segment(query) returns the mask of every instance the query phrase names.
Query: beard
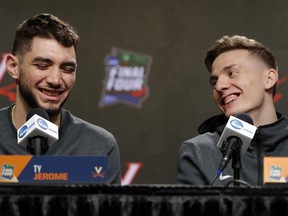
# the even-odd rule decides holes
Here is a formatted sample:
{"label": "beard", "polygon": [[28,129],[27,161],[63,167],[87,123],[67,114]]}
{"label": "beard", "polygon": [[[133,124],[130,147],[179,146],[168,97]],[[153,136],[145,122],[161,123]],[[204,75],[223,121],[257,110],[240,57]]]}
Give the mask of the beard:
{"label": "beard", "polygon": [[48,114],[50,118],[59,114],[61,109],[68,98],[70,96],[68,95],[62,103],[56,108],[43,107],[37,100],[35,96],[31,90],[31,87],[22,81],[21,77],[20,76],[18,82],[19,92],[20,94],[31,109],[36,108],[40,108],[44,109]]}

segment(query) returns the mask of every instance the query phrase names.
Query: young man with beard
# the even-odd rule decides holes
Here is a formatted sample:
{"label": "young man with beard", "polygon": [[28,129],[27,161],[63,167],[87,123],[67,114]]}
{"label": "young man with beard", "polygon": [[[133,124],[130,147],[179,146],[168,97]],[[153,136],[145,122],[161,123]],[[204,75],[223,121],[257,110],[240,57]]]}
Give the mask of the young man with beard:
{"label": "young man with beard", "polygon": [[108,156],[108,183],[120,184],[120,159],[118,145],[113,135],[104,129],[89,123],[74,116],[67,110],[62,108],[70,94],[76,78],[76,70],[77,66],[76,55],[76,49],[80,38],[74,28],[67,23],[50,14],[39,14],[26,20],[17,27],[12,53],[7,56],[6,62],[8,71],[11,76],[16,82],[16,101],[8,107],[0,109],[0,122],[2,131],[0,134],[0,155],[24,155],[29,153],[24,146],[17,144],[17,131],[26,121],[27,114],[34,108],[41,108],[47,111],[49,116],[49,120],[59,126],[59,139],[55,144],[51,145],[45,155],[49,155]]}
{"label": "young man with beard", "polygon": [[[210,81],[213,91],[213,97],[216,104],[224,114],[212,117],[204,122],[198,129],[199,135],[191,139],[184,142],[181,146],[178,157],[178,167],[177,182],[181,184],[204,185],[209,185],[215,177],[221,160],[223,156],[220,150],[216,145],[226,124],[228,117],[241,113],[245,113],[250,115],[257,130],[252,141],[245,154],[241,159],[242,167],[240,174],[240,179],[251,185],[263,185],[263,162],[262,160],[264,156],[288,156],[288,118],[274,109],[273,97],[275,94],[278,77],[277,66],[273,54],[262,44],[254,40],[241,36],[236,35],[234,36],[224,36],[215,42],[213,46],[208,50],[205,60],[206,67],[211,74]],[[225,186],[232,179],[228,177],[233,175],[233,170],[230,162],[220,177],[214,182],[213,186]]]}

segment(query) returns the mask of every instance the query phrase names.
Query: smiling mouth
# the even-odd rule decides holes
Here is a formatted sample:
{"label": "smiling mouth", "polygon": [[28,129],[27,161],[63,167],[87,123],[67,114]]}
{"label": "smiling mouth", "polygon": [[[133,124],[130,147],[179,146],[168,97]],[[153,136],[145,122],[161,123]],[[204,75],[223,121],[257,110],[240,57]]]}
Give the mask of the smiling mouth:
{"label": "smiling mouth", "polygon": [[239,96],[234,94],[232,95],[231,95],[227,97],[225,97],[222,101],[223,104],[226,105],[232,102],[233,101],[235,101],[238,97]]}
{"label": "smiling mouth", "polygon": [[51,97],[55,96],[58,96],[62,94],[64,92],[61,90],[54,90],[40,89],[40,91],[44,94],[48,96],[53,96]]}

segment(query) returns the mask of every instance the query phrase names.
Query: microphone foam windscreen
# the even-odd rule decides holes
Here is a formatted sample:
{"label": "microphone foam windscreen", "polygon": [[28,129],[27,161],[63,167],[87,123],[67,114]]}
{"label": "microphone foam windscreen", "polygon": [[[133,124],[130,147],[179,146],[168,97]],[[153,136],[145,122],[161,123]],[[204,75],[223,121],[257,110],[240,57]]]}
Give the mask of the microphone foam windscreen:
{"label": "microphone foam windscreen", "polygon": [[248,114],[244,113],[238,113],[240,114],[236,114],[235,117],[252,125],[253,125],[253,120],[252,119]]}
{"label": "microphone foam windscreen", "polygon": [[49,121],[49,116],[48,114],[44,109],[40,108],[36,108],[32,109],[27,115],[26,120],[27,121],[33,116],[36,114],[45,119]]}

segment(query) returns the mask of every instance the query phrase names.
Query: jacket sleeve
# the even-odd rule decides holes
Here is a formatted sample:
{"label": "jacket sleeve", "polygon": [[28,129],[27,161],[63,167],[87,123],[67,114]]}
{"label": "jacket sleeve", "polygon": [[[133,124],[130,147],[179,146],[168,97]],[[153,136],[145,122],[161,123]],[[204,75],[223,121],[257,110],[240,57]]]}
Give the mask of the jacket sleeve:
{"label": "jacket sleeve", "polygon": [[108,167],[109,179],[108,183],[113,184],[121,184],[121,179],[120,160],[120,155],[119,148],[117,142],[113,136],[110,140],[111,149],[110,150],[107,156],[108,156]]}
{"label": "jacket sleeve", "polygon": [[199,185],[209,185],[210,182],[208,180],[202,172],[201,170],[201,166],[198,162],[199,155],[197,155],[197,151],[188,143],[184,142],[181,146],[178,153],[177,175],[177,184]]}

